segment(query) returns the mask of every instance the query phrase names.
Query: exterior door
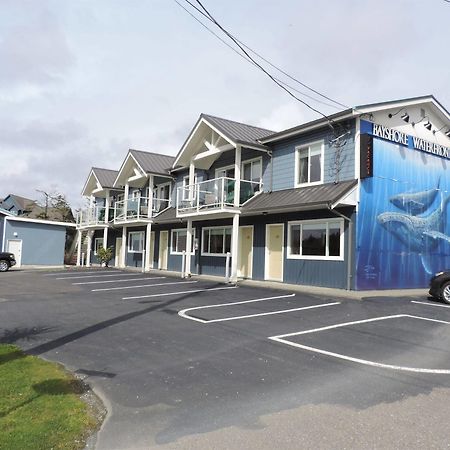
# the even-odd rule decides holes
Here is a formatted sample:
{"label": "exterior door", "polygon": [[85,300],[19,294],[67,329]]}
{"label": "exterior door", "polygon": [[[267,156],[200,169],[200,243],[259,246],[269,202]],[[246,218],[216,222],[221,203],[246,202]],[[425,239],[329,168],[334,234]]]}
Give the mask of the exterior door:
{"label": "exterior door", "polygon": [[150,243],[150,253],[149,258],[150,264],[150,268],[153,268],[154,263],[154,259],[155,241],[155,232],[153,231],[151,232]]}
{"label": "exterior door", "polygon": [[284,253],[283,249],[284,237],[284,224],[268,224],[266,227],[266,244],[265,267],[265,280],[283,281],[283,265]]}
{"label": "exterior door", "polygon": [[15,255],[16,263],[16,267],[21,267],[22,246],[22,240],[16,239],[12,239],[14,240],[8,240],[7,243],[7,252],[13,253]]}
{"label": "exterior door", "polygon": [[168,231],[162,231],[160,232],[159,253],[159,269],[166,270],[167,270],[168,250]]}
{"label": "exterior door", "polygon": [[253,226],[240,226],[239,229],[239,255],[238,272],[238,276],[244,278],[252,278],[252,271],[253,249]]}
{"label": "exterior door", "polygon": [[115,267],[119,267],[120,266],[120,262],[122,249],[122,239],[121,237],[117,237],[116,239],[115,248]]}

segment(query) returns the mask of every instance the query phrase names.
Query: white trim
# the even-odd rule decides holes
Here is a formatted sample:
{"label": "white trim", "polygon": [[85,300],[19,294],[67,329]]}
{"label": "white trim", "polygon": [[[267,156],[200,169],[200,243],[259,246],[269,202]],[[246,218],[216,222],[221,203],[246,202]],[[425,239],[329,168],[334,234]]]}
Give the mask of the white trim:
{"label": "white trim", "polygon": [[[128,232],[127,241],[127,252],[130,253],[143,253],[144,245],[144,236],[145,232],[143,231],[130,231]],[[134,234],[138,234],[141,236],[140,241],[141,245],[141,249],[137,251],[131,249],[130,247],[131,241],[132,243],[131,235],[136,235]]]}
{"label": "white trim", "polygon": [[[324,175],[325,145],[323,139],[295,146],[295,161],[294,168],[295,166],[294,186],[295,188],[311,186],[324,184]],[[313,182],[299,183],[299,151],[303,149],[308,149],[308,180],[310,177],[310,148],[315,145],[319,145],[320,143],[321,149],[320,160],[321,180]]]}
{"label": "white trim", "polygon": [[[219,229],[227,230],[227,229],[231,231],[230,238],[230,249],[229,251],[231,252],[232,227],[231,225],[225,225],[223,226],[216,226],[202,227],[201,236],[201,256],[225,257],[227,256],[227,252],[225,246],[225,241],[226,231],[223,235],[224,253],[213,253],[205,252],[203,251],[204,245],[204,231],[206,230]],[[210,245],[208,245],[208,248],[210,248]]]}
{"label": "white trim", "polygon": [[[183,255],[183,251],[173,251],[172,245],[173,243],[173,235],[175,231],[177,233],[181,231],[186,233],[186,244],[187,242],[187,228],[175,228],[170,230],[171,231],[170,236],[170,241],[169,250],[171,255]],[[193,237],[192,242],[191,257],[195,252],[194,248],[195,232],[196,228],[194,226],[193,229]],[[187,250],[184,251],[187,253]]]}
{"label": "white trim", "polygon": [[[23,240],[19,238],[14,238],[12,239],[8,239],[7,242],[6,252],[11,253],[13,253],[16,261],[16,265],[14,266],[19,269],[22,265],[22,256],[23,244]],[[16,242],[20,244],[20,248],[19,252],[21,252],[18,254],[9,249],[9,243],[12,242]]]}
{"label": "white trim", "polygon": [[[216,168],[215,171],[215,177],[214,179],[225,177],[226,178],[235,178],[233,177],[227,177],[227,175],[218,175],[218,172],[222,171],[226,171],[230,169],[235,169],[235,165],[233,164],[225,166]],[[207,179],[206,181],[208,181]]]}
{"label": "white trim", "polygon": [[32,219],[24,217],[10,216],[5,216],[5,220],[9,220],[25,222],[42,224],[59,226],[70,227],[76,228],[77,224],[76,223],[66,222],[59,222],[47,220],[36,219]]}
{"label": "white trim", "polygon": [[[286,247],[287,251],[287,259],[314,260],[323,260],[344,261],[345,250],[344,247],[345,244],[344,231],[345,233],[344,220],[340,218],[328,218],[324,219],[298,220],[287,222],[288,231]],[[290,245],[291,239],[291,225],[316,224],[325,224],[326,234],[326,253],[329,252],[329,223],[339,223],[340,229],[340,256],[329,256],[292,254]],[[300,237],[300,249],[301,247],[302,231]]]}
{"label": "white trim", "polygon": [[147,176],[146,172],[140,165],[134,156],[132,155],[130,150],[129,150],[126,157],[121,166],[115,179],[112,187],[114,188],[118,187],[116,184],[121,175],[121,173],[125,166],[127,162],[130,157],[133,158],[134,161],[136,165],[142,172],[144,174],[143,177],[145,177]]}
{"label": "white trim", "polygon": [[[266,224],[265,233],[265,253],[264,276],[264,280],[279,281],[283,282],[284,278],[284,270],[285,248],[284,241],[285,233],[284,229],[285,229],[284,223],[273,223],[269,224]],[[268,277],[269,260],[268,237],[269,233],[268,234],[269,227],[273,226],[282,226],[282,258],[281,275],[281,279],[274,279]]]}
{"label": "white trim", "polygon": [[259,182],[262,183],[263,175],[263,160],[262,156],[258,156],[241,162],[241,180],[248,181],[254,181],[252,180],[245,180],[247,179],[243,178],[244,172],[244,165],[250,163],[252,163],[256,161],[259,161],[261,166],[261,174]]}

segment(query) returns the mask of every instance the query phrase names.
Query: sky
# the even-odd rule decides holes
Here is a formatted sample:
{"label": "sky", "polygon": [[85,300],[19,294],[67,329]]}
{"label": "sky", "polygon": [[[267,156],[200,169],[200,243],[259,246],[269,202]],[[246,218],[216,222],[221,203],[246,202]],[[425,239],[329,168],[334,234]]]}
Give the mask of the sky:
{"label": "sky", "polygon": [[[285,93],[257,69],[246,62],[204,29],[172,0],[0,0],[0,198],[12,193],[43,201],[37,190],[65,194],[74,209],[82,205],[81,191],[92,166],[119,170],[129,148],[176,155],[197,119],[202,112],[278,131],[321,117]],[[433,94],[446,108],[450,109],[450,63],[448,58],[450,3],[443,0],[271,0],[203,0],[204,4],[225,27],[247,45],[304,83],[348,106]],[[325,114],[335,113],[337,109],[300,97]]]}

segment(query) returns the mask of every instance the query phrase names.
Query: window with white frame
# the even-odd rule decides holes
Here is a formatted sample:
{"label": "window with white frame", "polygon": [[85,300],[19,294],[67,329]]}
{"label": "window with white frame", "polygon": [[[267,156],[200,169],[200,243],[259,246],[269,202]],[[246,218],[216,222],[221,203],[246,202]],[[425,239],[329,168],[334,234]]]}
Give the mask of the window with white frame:
{"label": "window with white frame", "polygon": [[[170,252],[175,255],[179,254],[179,255],[186,251],[187,233],[187,229],[173,229],[171,233],[171,247]],[[192,244],[191,252],[194,253],[195,228],[193,228]]]}
{"label": "window with white frame", "polygon": [[231,252],[231,243],[232,227],[209,227],[202,229],[202,255],[221,256],[226,256],[227,252]]}
{"label": "window with white frame", "polygon": [[296,147],[295,159],[296,181],[297,186],[312,184],[319,184],[323,182],[323,141],[322,141],[303,146]]}
{"label": "window with white frame", "polygon": [[338,219],[334,220],[317,220],[288,222],[288,253],[287,257],[291,259],[329,259],[342,260],[344,252],[343,248],[344,240],[344,224],[343,220]]}
{"label": "window with white frame", "polygon": [[260,183],[262,179],[262,158],[261,157],[246,161],[242,162],[242,168],[241,179]]}
{"label": "window with white frame", "polygon": [[144,246],[144,232],[142,231],[136,231],[134,232],[129,232],[128,235],[128,252],[131,253],[142,253]]}
{"label": "window with white frame", "polygon": [[[183,189],[182,190],[182,200],[186,200],[185,201],[189,200],[190,195],[189,186],[190,186],[189,181],[189,175],[187,175],[183,177],[182,184]],[[192,185],[192,199],[196,200],[196,187]],[[194,185],[198,183],[197,177],[196,173],[194,176],[194,181],[193,183]]]}
{"label": "window with white frame", "polygon": [[96,255],[98,254],[98,250],[103,247],[103,238],[95,238],[94,243],[94,255]]}

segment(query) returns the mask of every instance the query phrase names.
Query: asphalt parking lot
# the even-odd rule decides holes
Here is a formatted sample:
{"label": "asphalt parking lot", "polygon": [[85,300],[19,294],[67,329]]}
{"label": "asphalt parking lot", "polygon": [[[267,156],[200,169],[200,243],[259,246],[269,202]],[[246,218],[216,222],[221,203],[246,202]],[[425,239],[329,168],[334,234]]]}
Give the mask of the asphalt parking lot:
{"label": "asphalt parking lot", "polygon": [[299,448],[448,448],[450,437],[447,424],[450,389],[450,308],[424,296],[375,298],[359,301],[257,287],[224,285],[216,282],[175,278],[156,271],[150,274],[102,269],[72,269],[61,271],[10,271],[0,276],[0,341],[18,344],[29,352],[64,364],[92,385],[108,407],[109,415],[97,438],[96,447],[102,450],[164,448],[246,449]]}

